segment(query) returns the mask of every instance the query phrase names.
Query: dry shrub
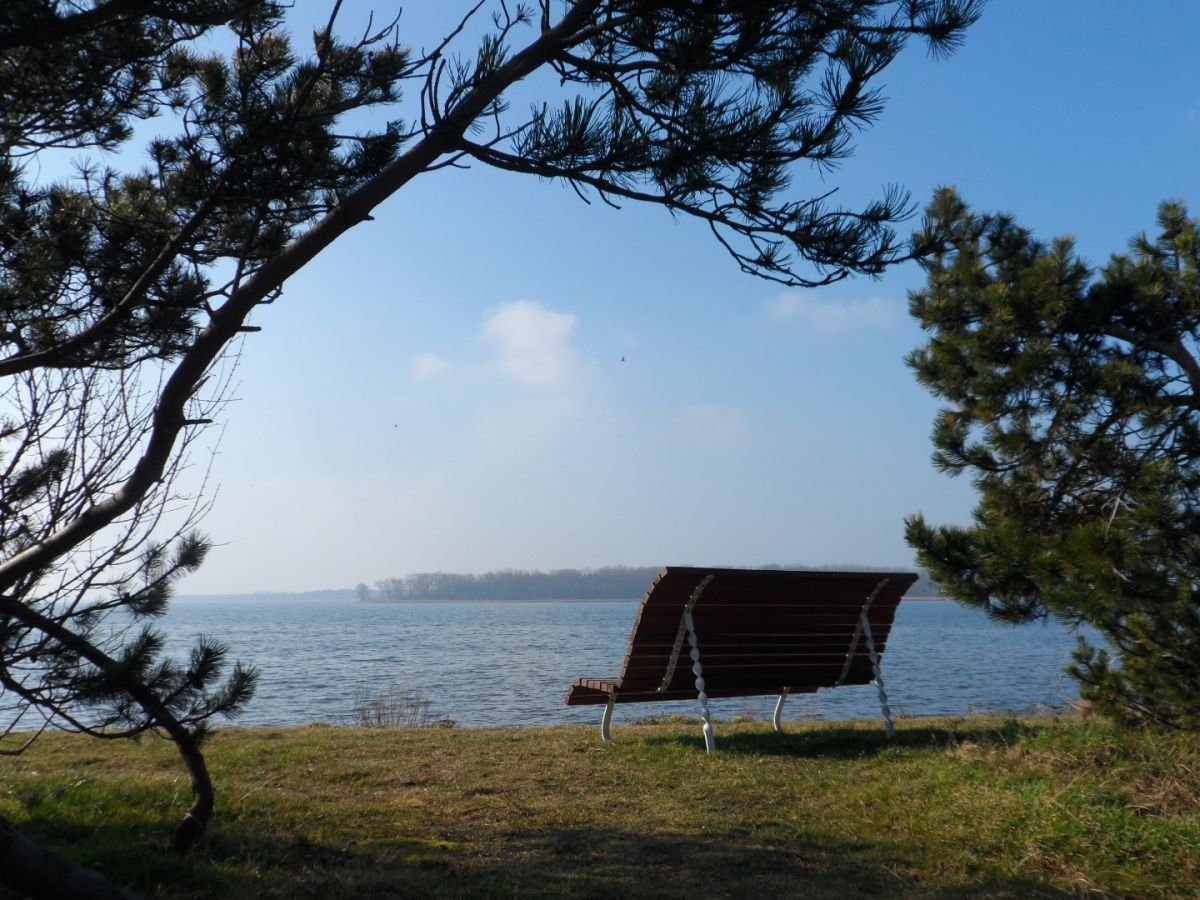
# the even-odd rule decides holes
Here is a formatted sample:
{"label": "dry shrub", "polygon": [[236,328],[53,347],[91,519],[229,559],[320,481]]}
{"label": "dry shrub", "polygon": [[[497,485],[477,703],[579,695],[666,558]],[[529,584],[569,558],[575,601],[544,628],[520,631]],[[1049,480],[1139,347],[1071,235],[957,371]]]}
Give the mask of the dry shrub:
{"label": "dry shrub", "polygon": [[351,721],[353,725],[364,728],[424,727],[430,725],[430,702],[420,689],[410,688],[400,684],[391,684],[377,688],[360,688],[355,697]]}

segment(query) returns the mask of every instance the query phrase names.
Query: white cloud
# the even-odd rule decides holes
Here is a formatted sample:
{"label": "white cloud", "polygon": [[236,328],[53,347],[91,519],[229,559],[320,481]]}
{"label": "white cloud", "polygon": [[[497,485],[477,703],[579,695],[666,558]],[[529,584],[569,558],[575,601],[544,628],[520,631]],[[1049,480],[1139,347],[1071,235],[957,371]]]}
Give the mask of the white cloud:
{"label": "white cloud", "polygon": [[483,324],[483,336],[495,350],[494,368],[521,386],[539,390],[570,388],[579,376],[583,362],[571,343],[578,319],[572,314],[554,311],[537,302],[522,300],[507,303],[489,312]]}
{"label": "white cloud", "polygon": [[766,314],[772,319],[780,322],[795,321],[819,334],[832,335],[852,331],[877,330],[889,327],[901,319],[901,310],[896,302],[877,297],[856,301],[843,301],[819,298],[811,293],[794,292],[781,295],[765,305]]}
{"label": "white cloud", "polygon": [[437,354],[432,352],[423,352],[414,355],[409,362],[409,374],[414,381],[423,382],[434,380],[446,374],[450,367],[449,363]]}
{"label": "white cloud", "polygon": [[738,442],[746,432],[745,415],[741,409],[712,403],[702,403],[686,407],[675,415],[672,420],[675,429],[690,443],[701,443],[709,445],[727,446]]}
{"label": "white cloud", "polygon": [[518,300],[488,310],[480,332],[490,352],[484,370],[505,389],[495,393],[475,413],[475,431],[481,448],[493,457],[522,457],[534,453],[574,433],[584,409],[594,402],[589,390],[595,375],[594,368],[576,346],[577,317],[534,301]]}

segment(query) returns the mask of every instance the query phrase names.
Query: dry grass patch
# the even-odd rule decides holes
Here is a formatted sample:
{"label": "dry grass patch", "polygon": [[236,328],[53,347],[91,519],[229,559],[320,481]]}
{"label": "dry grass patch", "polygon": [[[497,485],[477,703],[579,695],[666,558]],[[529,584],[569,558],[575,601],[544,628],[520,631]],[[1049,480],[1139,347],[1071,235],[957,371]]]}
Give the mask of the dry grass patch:
{"label": "dry grass patch", "polygon": [[156,849],[184,802],[185,783],[168,746],[156,741],[110,746],[78,738],[51,735],[22,758],[0,760],[0,812],[57,849],[82,862],[102,861],[110,876],[149,896],[220,897],[771,896],[1076,896],[1087,893],[1156,896],[1194,896],[1200,845],[1199,749],[1193,737],[1119,734],[1098,724],[1071,720],[979,719],[902,721],[897,743],[887,746],[877,723],[792,724],[783,736],[753,722],[719,727],[719,754],[707,757],[694,722],[667,722],[618,730],[614,744],[603,746],[592,728],[510,729],[360,729],[319,727],[225,731],[215,736],[207,750],[219,794],[218,817],[200,853],[181,861]]}

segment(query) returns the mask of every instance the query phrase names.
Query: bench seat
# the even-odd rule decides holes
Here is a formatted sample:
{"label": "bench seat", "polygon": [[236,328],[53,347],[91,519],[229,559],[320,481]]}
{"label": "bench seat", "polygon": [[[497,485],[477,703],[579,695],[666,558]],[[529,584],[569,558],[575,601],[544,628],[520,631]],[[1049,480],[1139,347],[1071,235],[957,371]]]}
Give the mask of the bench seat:
{"label": "bench seat", "polygon": [[[697,690],[693,687],[681,690],[659,692],[649,691],[616,693],[616,681],[598,681],[594,679],[578,679],[572,685],[567,696],[567,705],[598,705],[607,703],[609,696],[615,696],[615,703],[647,702],[697,699]],[[708,698],[776,695],[780,693],[780,684],[740,687],[714,688],[706,690]],[[789,689],[790,694],[816,692],[816,687]],[[603,685],[596,688],[590,685]],[[585,686],[580,682],[589,682]]]}

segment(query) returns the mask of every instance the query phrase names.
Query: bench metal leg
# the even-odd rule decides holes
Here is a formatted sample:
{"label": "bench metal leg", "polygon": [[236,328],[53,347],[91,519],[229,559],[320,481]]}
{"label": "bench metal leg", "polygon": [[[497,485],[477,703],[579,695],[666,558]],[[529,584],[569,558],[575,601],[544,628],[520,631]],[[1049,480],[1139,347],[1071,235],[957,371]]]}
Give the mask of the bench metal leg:
{"label": "bench metal leg", "polygon": [[602,740],[606,743],[611,743],[611,736],[610,729],[616,694],[610,692],[603,715],[601,725],[601,732]]}
{"label": "bench metal leg", "polygon": [[895,730],[880,668],[880,659],[875,646],[870,625],[865,611],[859,616],[862,627],[874,676],[874,682],[878,689],[882,712],[885,722],[888,740],[895,738]]}
{"label": "bench metal leg", "polygon": [[713,730],[703,675],[693,617],[689,609],[684,614],[688,640],[690,645],[690,656],[693,662],[692,669],[695,679],[695,684],[698,694],[697,698],[703,722],[703,732],[707,753],[713,753],[715,749],[715,736]]}
{"label": "bench metal leg", "polygon": [[775,708],[773,719],[773,724],[775,732],[782,732],[782,713],[785,702],[789,694],[789,688],[784,687],[782,690]]}

